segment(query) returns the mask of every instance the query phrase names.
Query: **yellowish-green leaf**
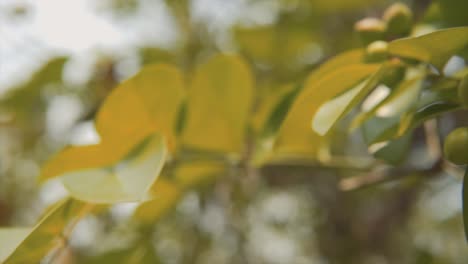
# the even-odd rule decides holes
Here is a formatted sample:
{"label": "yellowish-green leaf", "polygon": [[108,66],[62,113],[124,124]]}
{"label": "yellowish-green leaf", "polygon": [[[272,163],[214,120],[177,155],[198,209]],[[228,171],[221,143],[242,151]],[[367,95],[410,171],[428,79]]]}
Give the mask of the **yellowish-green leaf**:
{"label": "yellowish-green leaf", "polygon": [[165,65],[154,65],[145,68],[135,76],[121,84],[112,92],[103,104],[96,118],[96,127],[101,136],[102,140],[98,145],[79,147],[68,147],[58,154],[43,167],[41,178],[46,179],[58,176],[68,172],[84,169],[109,166],[119,161],[140,141],[155,131],[159,131],[164,134],[168,141],[168,146],[174,146],[174,130],[177,111],[183,97],[183,84],[181,75],[175,68]]}
{"label": "yellowish-green leaf", "polygon": [[[131,152],[127,154],[126,158],[111,166],[78,170],[65,173],[62,176],[62,181],[64,185],[73,197],[80,200],[96,203],[110,203],[139,201],[144,200],[150,187],[157,179],[164,163],[166,155],[166,148],[162,136],[157,133],[149,136],[137,144]],[[84,151],[80,155],[88,155]]]}
{"label": "yellowish-green leaf", "polygon": [[191,188],[208,183],[212,183],[217,177],[225,173],[226,169],[226,164],[222,162],[216,161],[195,161],[188,163],[182,164],[176,168],[175,173],[175,178],[179,186],[183,189],[187,189]]}
{"label": "yellowish-green leaf", "polygon": [[154,223],[166,214],[173,208],[174,208],[182,193],[181,189],[173,181],[163,178],[161,178],[153,184],[151,188],[151,192],[154,199],[143,203],[138,207],[134,213],[133,218],[140,223],[144,225],[150,225]]}
{"label": "yellowish-green leaf", "polygon": [[376,73],[352,89],[323,104],[317,111],[312,121],[312,128],[320,135],[324,135],[330,131],[330,130],[337,122],[341,118],[353,108],[366,95],[373,89],[384,74],[386,70],[386,66],[382,66]]}
{"label": "yellowish-green leaf", "polygon": [[32,230],[32,228],[0,228],[0,262],[4,261],[21,243],[30,233]]}
{"label": "yellowish-green leaf", "polygon": [[255,133],[260,136],[264,136],[276,131],[290,106],[291,102],[295,97],[297,93],[298,87],[297,85],[290,84],[288,85],[284,85],[272,91],[268,90],[264,95],[260,97],[259,105],[251,120],[251,125]]}
{"label": "yellowish-green leaf", "polygon": [[393,41],[389,44],[389,52],[395,55],[415,59],[422,61],[431,63],[441,71],[448,60],[459,51],[468,45],[468,27],[458,27],[456,28],[452,28],[436,31],[422,36],[400,39]]}
{"label": "yellowish-green leaf", "polygon": [[163,134],[168,142],[168,146],[173,151],[175,147],[175,126],[178,110],[183,100],[184,95],[183,84],[183,78],[179,71],[174,67],[162,64],[146,66],[135,76],[124,82],[111,93],[104,103],[99,112],[96,119],[96,127],[102,138],[103,142],[122,143],[122,139],[140,139],[149,131],[157,131]]}
{"label": "yellowish-green leaf", "polygon": [[393,138],[397,135],[398,129],[403,118],[402,117],[408,112],[415,108],[422,86],[423,80],[423,76],[417,76],[411,79],[406,80],[400,84],[394,92],[373,110],[371,115],[366,115],[366,119],[358,121],[363,123],[363,131],[365,140],[369,144],[373,144],[379,142],[386,141]]}
{"label": "yellowish-green leaf", "polygon": [[253,91],[253,78],[249,68],[245,62],[238,57],[230,55],[217,55],[197,68],[194,75],[188,94],[187,117],[186,122],[182,136],[182,141],[187,147],[192,148],[213,151],[237,153],[241,151],[244,145],[248,117],[252,103]]}
{"label": "yellowish-green leaf", "polygon": [[354,49],[356,50],[351,50],[337,55],[330,59],[313,72],[308,76],[308,82],[315,82],[317,81],[327,74],[336,70],[342,67],[351,65],[355,64],[359,64],[363,63],[364,55],[364,51],[361,49]]}
{"label": "yellowish-green leaf", "polygon": [[324,137],[313,131],[311,127],[312,120],[321,105],[326,102],[334,98],[362,80],[377,71],[379,65],[353,64],[355,65],[343,66],[320,77],[314,72],[306,81],[303,90],[293,104],[287,116],[280,129],[275,146],[275,150],[280,153],[303,154],[315,155],[323,142]]}
{"label": "yellowish-green leaf", "polygon": [[265,63],[272,63],[274,55],[276,34],[274,28],[269,26],[264,27],[248,28],[242,28],[236,29],[235,34],[236,39],[246,54],[256,60]]}
{"label": "yellowish-green leaf", "polygon": [[[70,230],[78,220],[87,214],[92,210],[93,206],[73,199],[66,199],[59,203],[53,208],[43,218],[21,242],[6,260],[4,264],[38,263],[53,249],[58,246],[63,245],[64,242],[63,237],[68,235]],[[20,228],[17,233],[20,237],[12,238],[18,241],[25,233]]]}

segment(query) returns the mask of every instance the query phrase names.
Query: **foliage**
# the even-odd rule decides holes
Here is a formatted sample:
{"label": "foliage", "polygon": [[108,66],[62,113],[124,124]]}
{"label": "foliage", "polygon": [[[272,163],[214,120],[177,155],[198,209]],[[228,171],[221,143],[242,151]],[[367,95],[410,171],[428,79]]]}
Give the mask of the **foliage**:
{"label": "foliage", "polygon": [[[436,154],[429,168],[408,167],[405,158],[411,150],[414,137],[423,129],[428,134],[435,132],[427,127],[446,114],[466,114],[466,99],[460,97],[457,89],[464,89],[461,93],[466,95],[466,65],[451,75],[443,71],[452,56],[465,56],[468,45],[468,27],[460,25],[460,19],[447,16],[453,5],[441,1],[441,21],[460,26],[433,28],[428,32],[419,31],[408,8],[401,3],[386,11],[383,20],[386,28],[373,41],[363,40],[365,46],[340,53],[313,68],[298,70],[292,66],[314,36],[301,28],[288,32],[288,25],[258,27],[253,29],[237,28],[234,33],[242,54],[219,52],[202,56],[186,68],[160,62],[145,65],[137,73],[114,88],[101,104],[93,122],[101,141],[93,145],[65,147],[43,164],[40,178],[41,182],[59,179],[71,196],[57,204],[31,229],[13,227],[0,229],[0,259],[8,263],[36,263],[64,247],[72,229],[81,218],[121,202],[138,202],[138,206],[129,221],[144,233],[170,213],[184,194],[208,188],[224,177],[242,177],[250,171],[264,170],[279,164],[295,166],[308,165],[329,168],[352,166],[370,171],[378,165],[385,164],[396,170],[399,177],[418,178],[438,173],[451,166]],[[50,62],[21,88],[13,90],[14,95],[5,97],[5,107],[29,108],[41,88],[64,62],[60,57]],[[96,257],[93,263],[156,263],[157,257],[149,254],[148,245],[144,243]],[[370,161],[363,165],[346,152],[344,141],[357,133],[362,138]],[[445,151],[449,161],[455,154],[457,163],[466,165],[466,151],[458,148],[462,145],[448,137]],[[316,2],[322,13],[331,12],[334,1],[311,1],[311,5]],[[465,229],[468,228],[466,179],[468,174],[466,170],[463,192]],[[403,17],[391,18],[396,8],[402,9]],[[360,182],[354,187],[344,186],[346,190],[360,189]],[[428,140],[425,145],[430,153],[433,142]],[[368,1],[348,1],[360,6]],[[353,8],[351,4],[343,4],[343,9]]]}

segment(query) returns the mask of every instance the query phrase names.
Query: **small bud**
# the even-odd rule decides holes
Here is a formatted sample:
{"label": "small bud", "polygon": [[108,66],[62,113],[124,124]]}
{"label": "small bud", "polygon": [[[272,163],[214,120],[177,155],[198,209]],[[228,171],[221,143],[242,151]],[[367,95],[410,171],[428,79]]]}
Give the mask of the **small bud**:
{"label": "small bud", "polygon": [[402,3],[395,3],[386,9],[383,16],[383,20],[387,23],[387,33],[392,36],[399,35],[406,35],[410,33],[412,27],[413,17],[412,12],[408,6]]}
{"label": "small bud", "polygon": [[382,40],[384,36],[384,34],[386,30],[386,25],[382,20],[375,18],[364,18],[356,23],[354,27],[354,29],[359,35],[365,46],[372,42],[378,40]]}
{"label": "small bud", "polygon": [[459,84],[458,89],[458,95],[460,99],[462,105],[466,108],[468,108],[468,74],[466,74],[462,79]]}
{"label": "small bud", "polygon": [[406,70],[406,68],[403,63],[399,58],[393,58],[391,59],[390,60],[389,67],[386,72],[384,72],[382,77],[381,78],[380,82],[388,87],[392,87],[391,88],[395,87],[398,83],[402,81],[405,76]]}
{"label": "small bud", "polygon": [[382,61],[388,58],[388,43],[385,41],[378,40],[371,43],[367,46],[366,51],[366,60],[369,62],[375,62]]}
{"label": "small bud", "polygon": [[444,150],[445,158],[455,164],[459,165],[463,165],[468,164],[468,127],[463,127],[453,130],[445,139],[444,146]]}

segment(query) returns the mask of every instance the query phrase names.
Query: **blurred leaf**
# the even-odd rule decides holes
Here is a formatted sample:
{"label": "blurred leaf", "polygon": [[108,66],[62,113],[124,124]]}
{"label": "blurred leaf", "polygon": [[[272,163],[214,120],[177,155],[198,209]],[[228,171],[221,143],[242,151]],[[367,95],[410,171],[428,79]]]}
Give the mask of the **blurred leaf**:
{"label": "blurred leaf", "polygon": [[4,263],[6,264],[39,263],[50,251],[56,247],[64,245],[67,234],[66,232],[71,232],[68,228],[72,228],[76,222],[92,210],[92,205],[71,199],[66,199],[59,203],[40,221],[6,260]]}
{"label": "blurred leaf", "polygon": [[390,164],[394,165],[398,165],[406,159],[407,153],[409,149],[412,138],[412,133],[408,133],[398,138],[387,142],[386,141],[385,145],[378,149],[372,154],[377,158],[383,160]]}
{"label": "blurred leaf", "polygon": [[275,48],[275,29],[270,26],[262,26],[264,27],[246,28],[239,28],[235,30],[235,36],[237,41],[247,56],[252,57],[256,61],[264,63],[273,63],[274,52]]}
{"label": "blurred leaf", "polygon": [[135,76],[119,85],[107,98],[101,107],[96,118],[96,127],[101,137],[101,143],[97,145],[74,147],[69,147],[65,149],[44,165],[41,178],[43,180],[76,170],[103,167],[109,166],[116,163],[125,157],[136,144],[155,131],[159,131],[163,133],[170,147],[175,148],[175,126],[178,109],[182,101],[183,91],[182,78],[178,70],[170,66],[164,65],[147,66]]}
{"label": "blurred leaf", "polygon": [[353,127],[362,126],[363,128],[364,137],[369,145],[377,142],[386,141],[396,135],[401,121],[401,116],[416,107],[422,86],[423,80],[423,76],[417,76],[417,77],[401,82],[399,86],[393,90],[391,94],[374,108],[363,116],[358,116],[353,122]]}
{"label": "blurred leaf", "polygon": [[447,61],[454,55],[468,45],[468,27],[460,27],[456,28],[452,28],[436,31],[425,35],[400,39],[390,42],[389,47],[389,52],[395,55],[415,59],[433,64],[441,72]]}
{"label": "blurred leaf", "polygon": [[[320,147],[323,137],[312,130],[311,125],[312,119],[321,105],[337,96],[375,72],[379,67],[376,65],[370,65],[358,64],[340,67],[328,73],[324,73],[321,77],[317,76],[317,72],[322,72],[327,70],[329,65],[327,62],[324,67],[311,74],[305,82],[304,88],[294,102],[281,127],[275,145],[275,151],[282,153],[311,154],[315,154]],[[337,63],[333,61],[329,64]]]}
{"label": "blurred leaf", "polygon": [[444,113],[455,111],[461,109],[460,105],[452,102],[442,101],[438,101],[424,106],[418,109],[414,112],[405,115],[401,121],[398,132],[398,135],[401,135],[405,133],[409,130],[414,128],[420,125],[424,122],[428,120],[438,116]]}
{"label": "blurred leaf", "polygon": [[184,163],[179,165],[175,170],[175,178],[179,186],[183,189],[187,189],[192,188],[208,183],[212,183],[219,176],[226,172],[226,166],[223,162],[215,161],[209,161],[196,161]]}
{"label": "blurred leaf", "polygon": [[440,7],[440,11],[442,15],[443,21],[449,26],[468,26],[468,17],[465,10],[468,10],[468,1],[464,0],[437,0],[438,4]]}
{"label": "blurred leaf", "polygon": [[157,134],[150,136],[154,131],[162,132],[170,145],[175,149],[175,126],[178,109],[182,101],[183,92],[181,75],[174,67],[163,65],[147,66],[135,76],[123,83],[109,95],[98,113],[96,120],[96,127],[102,138],[102,142],[98,145],[71,147],[65,149],[43,166],[42,179],[59,176],[63,176],[63,182],[74,197],[99,203],[106,203],[128,201],[134,201],[143,199],[148,189],[155,180],[164,163],[166,152],[165,144],[161,136]]}
{"label": "blurred leaf", "polygon": [[26,81],[22,84],[16,87],[11,88],[7,93],[2,101],[7,105],[20,109],[24,107],[30,107],[34,101],[37,101],[41,99],[41,90],[45,85],[50,84],[56,82],[61,82],[62,78],[62,72],[64,65],[67,61],[67,57],[59,57],[51,59],[47,62],[38,70]]}
{"label": "blurred leaf", "polygon": [[[88,201],[96,203],[110,203],[140,201],[146,198],[150,186],[155,182],[164,164],[166,156],[166,150],[163,139],[159,134],[153,134],[142,141],[128,154],[126,158],[112,166],[84,169],[65,173],[61,175],[63,183],[72,196],[79,200]],[[84,150],[83,152],[76,155],[88,155]]]}
{"label": "blurred leaf", "polygon": [[265,137],[276,133],[278,129],[285,117],[301,86],[289,84],[290,85],[283,85],[272,91],[268,91],[260,100],[259,106],[251,121],[254,131],[261,137]]}
{"label": "blurred leaf", "polygon": [[326,135],[337,122],[341,118],[346,114],[362,100],[378,83],[386,71],[386,65],[384,65],[370,77],[350,90],[321,105],[312,120],[312,128],[320,135]]}
{"label": "blurred leaf", "polygon": [[328,60],[323,64],[321,65],[308,76],[308,82],[315,82],[322,78],[327,74],[337,70],[338,69],[345,66],[349,66],[355,64],[362,64],[364,61],[364,51],[361,49],[356,49],[348,51],[339,54]]}
{"label": "blurred leaf", "polygon": [[164,178],[160,178],[155,182],[151,188],[151,192],[154,199],[143,203],[138,207],[134,213],[133,218],[140,223],[145,226],[152,225],[169,211],[174,208],[182,193],[181,189],[172,181]]}
{"label": "blurred leaf", "polygon": [[248,57],[252,58],[255,62],[263,64],[272,64],[276,66],[294,66],[299,63],[303,63],[307,53],[310,52],[312,45],[316,44],[317,39],[311,31],[309,27],[304,27],[303,22],[299,25],[288,23],[282,23],[271,26],[272,25],[249,28],[236,28],[234,34],[237,41],[241,48]]}
{"label": "blurred leaf", "polygon": [[143,264],[157,264],[161,262],[155,254],[152,244],[148,243],[143,245],[129,248],[112,250],[112,251],[89,258],[90,259],[81,260],[80,263],[85,264],[136,264],[134,263]]}
{"label": "blurred leaf", "polygon": [[399,124],[401,119],[400,116],[396,116],[382,117],[374,116],[364,122],[361,127],[364,139],[367,145],[371,145],[380,142],[385,142],[395,137],[396,133],[397,133]]}
{"label": "blurred leaf", "polygon": [[251,108],[253,96],[253,78],[247,65],[241,58],[231,55],[226,55],[221,54],[215,56],[197,68],[194,74],[191,87],[188,92],[187,117],[185,126],[182,136],[182,140],[185,145],[191,148],[213,151],[238,153],[244,148],[247,122]]}
{"label": "blurred leaf", "polygon": [[0,228],[0,261],[2,261],[6,259],[21,243],[31,232],[33,228]]}
{"label": "blurred leaf", "polygon": [[106,99],[97,115],[96,122],[96,127],[102,138],[104,143],[109,142],[122,144],[122,139],[132,138],[141,139],[142,135],[148,133],[144,130],[159,131],[167,138],[169,149],[174,150],[175,146],[175,127],[178,109],[181,105],[184,96],[183,85],[183,78],[178,69],[169,65],[161,64],[145,66],[140,72],[133,77],[119,85]]}
{"label": "blurred leaf", "polygon": [[336,13],[340,11],[350,11],[366,7],[367,9],[369,6],[381,4],[384,1],[380,0],[349,0],[345,1],[341,0],[310,0],[312,3],[312,7],[322,12]]}

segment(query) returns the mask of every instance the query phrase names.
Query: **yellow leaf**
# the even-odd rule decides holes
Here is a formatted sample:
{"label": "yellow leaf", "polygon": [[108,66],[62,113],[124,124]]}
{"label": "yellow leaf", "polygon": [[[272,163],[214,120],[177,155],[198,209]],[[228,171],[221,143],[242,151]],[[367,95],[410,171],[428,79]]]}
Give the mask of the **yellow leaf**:
{"label": "yellow leaf", "polygon": [[98,114],[96,122],[96,126],[104,141],[117,142],[121,142],[123,138],[140,138],[148,131],[157,131],[163,134],[168,142],[168,145],[171,150],[175,150],[175,126],[178,110],[183,100],[184,94],[183,79],[178,69],[164,64],[149,65],[144,68],[136,75],[123,83],[107,98]]}
{"label": "yellow leaf", "polygon": [[[281,126],[274,148],[277,153],[292,154],[304,154],[315,155],[321,146],[324,138],[312,130],[311,126],[313,118],[322,104],[334,98],[373,73],[377,70],[378,65],[356,64],[342,67],[323,75],[322,77],[318,77],[316,73],[311,74],[309,78],[305,81],[304,89],[295,101]],[[319,69],[318,72],[325,71]]]}
{"label": "yellow leaf", "polygon": [[148,225],[152,224],[158,220],[167,213],[170,209],[174,208],[182,192],[177,185],[173,182],[164,178],[162,178],[155,182],[151,189],[151,192],[154,197],[154,200],[148,201],[143,203],[138,207],[134,213],[133,218],[144,225]]}
{"label": "yellow leaf", "polygon": [[[184,96],[182,76],[176,68],[160,64],[146,67],[135,76],[119,85],[106,99],[96,117],[96,128],[102,139],[100,144],[89,146],[69,147],[65,149],[44,165],[41,179],[47,179],[52,177],[61,176],[65,186],[75,198],[98,203],[108,203],[140,200],[144,198],[149,187],[155,180],[164,163],[166,155],[166,146],[161,135],[153,132],[159,132],[164,135],[168,145],[175,151],[175,126],[179,108]],[[134,148],[134,156],[128,157]]]}
{"label": "yellow leaf", "polygon": [[[5,264],[39,263],[52,249],[64,243],[62,235],[66,232],[66,228],[71,226],[92,210],[92,205],[71,199],[66,199],[59,203],[42,219],[39,222],[29,233],[25,234],[27,229],[20,228],[15,231],[16,235],[13,239],[17,241],[22,240],[19,244],[9,256],[4,263]],[[1,255],[0,260],[2,260]]]}
{"label": "yellow leaf", "polygon": [[216,161],[196,161],[183,164],[177,167],[174,173],[176,181],[182,189],[192,188],[205,183],[209,183],[213,182],[216,178],[224,173],[226,169],[226,165],[222,162]]}
{"label": "yellow leaf", "polygon": [[230,55],[216,55],[207,62],[199,66],[196,70],[188,94],[187,117],[186,123],[182,135],[182,141],[188,147],[202,150],[237,153],[241,151],[244,145],[247,122],[248,117],[251,106],[253,93],[253,79],[248,66],[243,60],[238,57]]}
{"label": "yellow leaf", "polygon": [[284,97],[289,95],[294,92],[297,87],[292,84],[284,85],[272,91],[268,90],[263,96],[260,96],[260,100],[259,105],[256,111],[253,115],[251,121],[251,125],[256,134],[260,134],[267,128],[265,127],[269,125],[268,122],[273,117],[271,117],[275,110],[282,101]]}
{"label": "yellow leaf", "polygon": [[[140,201],[146,198],[147,192],[159,175],[165,160],[166,150],[162,136],[156,133],[148,137],[141,142],[129,153],[125,159],[111,166],[77,170],[62,174],[62,181],[64,185],[73,197],[80,200],[96,203],[110,203]],[[84,156],[88,154],[84,151],[80,152],[76,151],[77,156]]]}
{"label": "yellow leaf", "polygon": [[21,243],[29,234],[32,230],[32,228],[0,228],[0,262],[4,261]]}

